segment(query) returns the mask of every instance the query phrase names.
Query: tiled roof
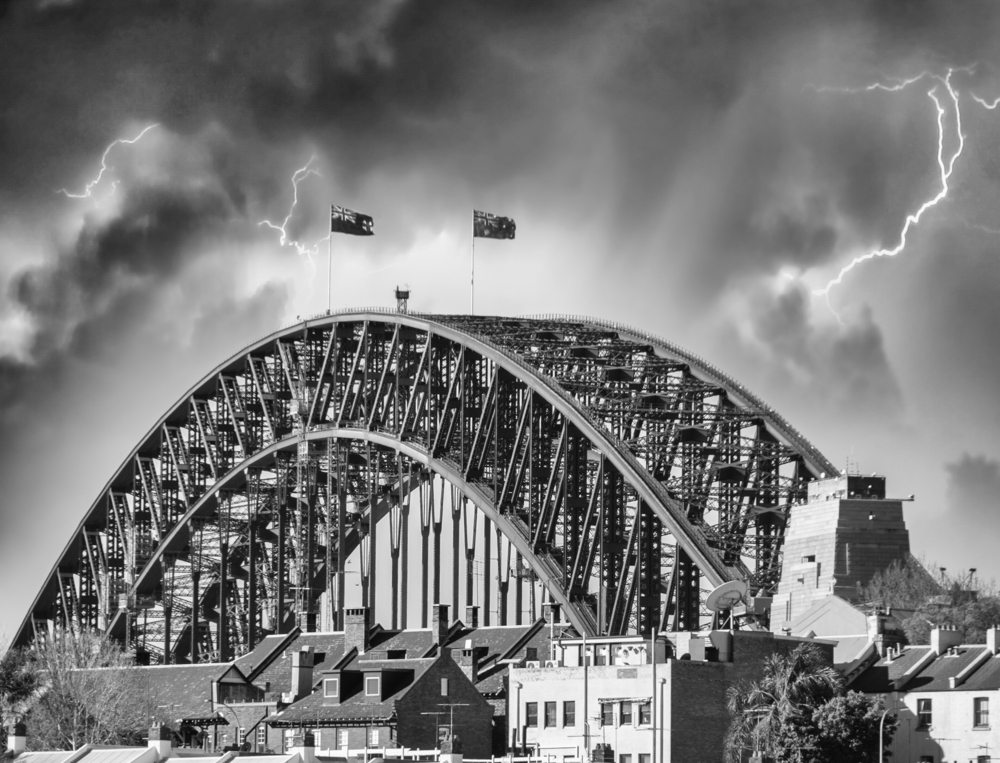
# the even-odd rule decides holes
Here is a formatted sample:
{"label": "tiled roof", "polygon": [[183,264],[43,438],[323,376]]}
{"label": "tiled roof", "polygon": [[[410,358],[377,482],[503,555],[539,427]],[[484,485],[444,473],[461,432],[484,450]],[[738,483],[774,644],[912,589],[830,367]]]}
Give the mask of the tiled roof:
{"label": "tiled roof", "polygon": [[178,719],[209,716],[214,714],[211,701],[213,682],[231,667],[226,663],[200,663],[192,665],[139,666],[124,669],[123,674],[127,682],[130,695],[140,698],[160,716],[157,720],[173,724]]}
{"label": "tiled roof", "polygon": [[284,643],[294,638],[293,634],[279,634],[265,637],[248,653],[238,658],[235,662],[236,666],[246,675],[253,679],[255,671],[260,672],[274,656],[274,652],[284,649]]}
{"label": "tiled roof", "polygon": [[288,692],[291,688],[291,655],[307,646],[312,646],[317,659],[314,665],[314,676],[336,663],[343,653],[344,633],[335,632],[331,633],[300,633],[254,678],[253,683],[262,688],[269,683],[268,694]]}
{"label": "tiled roof", "polygon": [[336,705],[325,706],[322,690],[318,689],[279,713],[270,717],[267,722],[277,725],[295,725],[299,723],[322,724],[331,722],[389,720],[395,715],[395,702],[403,698],[416,681],[435,663],[435,658],[389,660],[367,659],[358,658],[350,662],[347,668],[354,670],[384,669],[389,670],[412,670],[412,677],[391,696],[380,703],[368,701],[361,690]]}
{"label": "tiled roof", "polygon": [[894,691],[893,684],[911,667],[927,655],[930,646],[905,647],[901,654],[889,660],[883,658],[866,670],[852,683],[850,688],[867,693],[885,693]]}
{"label": "tiled roof", "polygon": [[156,763],[158,756],[154,749],[146,747],[108,747],[102,748],[96,747],[88,751],[86,755],[79,759],[81,763]]}
{"label": "tiled roof", "polygon": [[62,763],[71,757],[75,755],[75,751],[39,751],[37,752],[27,752],[23,753],[16,758],[19,763]]}
{"label": "tiled roof", "polygon": [[1000,689],[1000,655],[994,655],[974,671],[961,688],[970,691],[980,691]]}
{"label": "tiled roof", "polygon": [[[910,692],[930,692],[956,690],[963,691],[978,691],[1000,689],[1000,655],[984,660],[987,647],[983,645],[961,645],[935,657],[904,683],[903,690]],[[906,647],[900,655],[891,659],[883,658],[866,670],[852,684],[850,688],[869,693],[887,693],[895,690],[894,684],[912,667],[923,660],[927,660],[930,646]],[[975,662],[982,662],[961,682],[952,690],[950,679],[957,677]]]}
{"label": "tiled roof", "polygon": [[949,679],[956,676],[967,666],[985,651],[985,646],[961,646],[956,648],[954,653],[948,652],[937,657],[906,684],[905,689],[909,691],[941,691],[949,689]]}

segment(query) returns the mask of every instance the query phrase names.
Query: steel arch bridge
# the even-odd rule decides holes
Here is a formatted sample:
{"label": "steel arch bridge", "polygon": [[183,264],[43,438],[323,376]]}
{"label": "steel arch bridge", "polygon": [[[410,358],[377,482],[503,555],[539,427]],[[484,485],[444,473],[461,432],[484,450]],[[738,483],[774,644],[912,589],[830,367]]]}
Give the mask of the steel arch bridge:
{"label": "steel arch bridge", "polygon": [[29,610],[15,640],[23,644],[53,624],[101,629],[154,662],[225,661],[248,650],[268,633],[340,628],[345,607],[366,605],[385,625],[426,627],[434,602],[482,606],[482,624],[507,624],[535,618],[538,596],[557,603],[578,631],[596,635],[699,627],[705,589],[738,578],[765,595],[777,582],[785,516],[792,504],[805,498],[806,481],[837,471],[802,435],[732,378],[672,344],[616,324],[566,315],[523,318],[413,314],[364,310],[317,317],[272,334],[229,358],[191,388],[144,436],[90,507]]}

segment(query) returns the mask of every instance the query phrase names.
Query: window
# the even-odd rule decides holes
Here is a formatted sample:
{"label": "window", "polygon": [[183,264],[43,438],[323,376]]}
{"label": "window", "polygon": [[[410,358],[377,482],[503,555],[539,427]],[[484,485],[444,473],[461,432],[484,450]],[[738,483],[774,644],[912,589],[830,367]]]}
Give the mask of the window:
{"label": "window", "polygon": [[380,676],[367,676],[365,679],[365,692],[366,696],[380,696]]}
{"label": "window", "polygon": [[563,701],[563,726],[575,726],[575,701]]}
{"label": "window", "polygon": [[612,726],[614,723],[614,707],[613,703],[607,702],[601,702],[601,726]]}
{"label": "window", "polygon": [[239,727],[237,731],[236,743],[242,745],[246,738],[246,731],[245,727]]}
{"label": "window", "polygon": [[932,700],[929,698],[917,698],[917,728],[927,728],[931,726],[932,720]]}
{"label": "window", "polygon": [[556,712],[557,704],[555,701],[548,701],[544,703],[544,727],[548,728],[555,727],[557,724]]}
{"label": "window", "polygon": [[918,763],[935,763],[935,759],[933,755],[921,755]]}
{"label": "window", "polygon": [[638,763],[651,763],[651,753],[638,753]]}
{"label": "window", "polygon": [[990,763],[991,759],[990,755],[981,755],[976,758],[977,763]]}
{"label": "window", "polygon": [[651,702],[643,702],[639,704],[639,716],[638,721],[640,725],[647,725],[652,723],[651,715]]}
{"label": "window", "polygon": [[323,685],[324,691],[324,697],[339,698],[339,678],[336,677],[324,679]]}
{"label": "window", "polygon": [[623,754],[619,754],[619,763],[632,763],[632,758],[631,754],[621,753]]}
{"label": "window", "polygon": [[620,702],[620,725],[628,725],[632,724],[632,706],[631,702]]}
{"label": "window", "polygon": [[526,655],[525,659],[531,661],[535,661],[538,659],[537,652],[537,647],[526,647]]}
{"label": "window", "polygon": [[977,697],[973,699],[974,705],[974,727],[989,727],[989,699],[986,697]]}
{"label": "window", "polygon": [[348,740],[348,729],[342,728],[337,730],[337,747],[342,749],[346,749],[349,745]]}
{"label": "window", "polygon": [[525,725],[529,727],[537,727],[538,723],[538,707],[537,702],[527,702],[525,706]]}
{"label": "window", "polygon": [[369,729],[368,744],[373,747],[379,745],[379,737],[380,739],[379,729],[375,728]]}
{"label": "window", "polygon": [[449,695],[449,680],[446,676],[441,679],[441,696],[446,697]]}
{"label": "window", "polygon": [[256,731],[256,742],[259,752],[266,745],[267,737],[267,730],[265,725],[262,724],[257,726]]}

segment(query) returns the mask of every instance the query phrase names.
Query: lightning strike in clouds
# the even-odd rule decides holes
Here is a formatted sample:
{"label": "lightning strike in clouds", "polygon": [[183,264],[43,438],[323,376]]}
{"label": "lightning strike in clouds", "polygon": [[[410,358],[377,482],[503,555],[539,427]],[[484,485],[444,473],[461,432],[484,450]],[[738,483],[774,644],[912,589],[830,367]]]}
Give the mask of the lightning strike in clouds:
{"label": "lightning strike in clouds", "polygon": [[293,190],[293,198],[287,214],[280,225],[268,220],[261,220],[258,225],[270,228],[280,233],[279,242],[282,247],[293,247],[300,256],[305,256],[310,259],[314,255],[318,254],[318,248],[321,243],[329,239],[329,233],[309,247],[290,237],[287,231],[287,226],[294,215],[298,202],[298,184],[310,176],[320,177],[320,173],[311,166],[316,159],[314,154],[304,166],[294,172],[291,179]]}
{"label": "lightning strike in clouds", "polygon": [[[924,213],[946,198],[950,189],[949,182],[957,160],[964,150],[965,137],[962,131],[962,123],[958,92],[950,81],[955,71],[970,72],[971,67],[959,68],[950,68],[944,77],[925,72],[914,77],[891,84],[877,83],[858,89],[825,88],[830,91],[855,93],[879,90],[890,92],[898,92],[925,78],[933,79],[937,83],[926,93],[934,103],[937,114],[938,137],[937,158],[940,180],[940,190],[907,217],[900,232],[898,242],[894,247],[874,250],[858,256],[842,267],[837,276],[832,279],[822,288],[813,290],[814,295],[826,297],[829,305],[829,294],[834,287],[842,283],[848,273],[863,262],[879,257],[894,257],[904,251],[910,230],[919,223]],[[946,135],[945,118],[948,112],[937,92],[941,86],[946,90],[954,111],[954,115],[957,144],[948,157],[945,156],[945,139]]]}
{"label": "lightning strike in clouds", "polygon": [[[100,183],[109,167],[107,162],[111,151],[118,145],[132,145],[138,142],[151,130],[159,126],[157,122],[147,126],[133,138],[120,138],[115,140],[107,146],[102,155],[100,169],[96,177],[85,185],[84,190],[79,193],[73,193],[64,188],[57,190],[68,198],[77,199],[92,198],[94,188]],[[117,189],[117,181],[113,181],[112,186],[112,193]]]}
{"label": "lightning strike in clouds", "polygon": [[996,110],[1000,102],[1000,97],[996,98],[992,102],[988,102],[984,99],[971,93],[972,98],[978,103],[985,108],[989,110]]}

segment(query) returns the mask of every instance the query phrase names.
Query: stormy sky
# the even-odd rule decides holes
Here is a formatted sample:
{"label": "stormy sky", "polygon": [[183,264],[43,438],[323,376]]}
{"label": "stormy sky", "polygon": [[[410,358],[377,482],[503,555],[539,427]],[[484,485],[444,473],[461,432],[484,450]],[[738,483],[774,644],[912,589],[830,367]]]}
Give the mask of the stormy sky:
{"label": "stormy sky", "polygon": [[[333,243],[333,307],[391,305],[393,285],[409,284],[416,311],[464,312],[469,309],[470,217],[473,206],[516,218],[516,241],[479,241],[476,251],[476,312],[493,314],[578,313],[622,321],[668,338],[721,366],[780,411],[835,463],[887,475],[892,495],[917,494],[906,508],[914,552],[955,572],[974,566],[987,578],[1000,577],[1000,562],[989,546],[1000,527],[1000,399],[996,377],[1000,363],[1000,109],[989,108],[1000,94],[1000,5],[981,2],[570,2],[383,0],[356,2],[38,0],[0,3],[0,598],[0,631],[10,636],[70,534],[105,482],[160,414],[216,363],[263,334],[327,307],[327,244],[303,256],[260,221],[284,221],[293,199],[292,174],[312,160],[286,235],[310,248],[325,235],[331,201],[373,215],[377,235],[369,239],[340,236]],[[906,218],[938,195],[944,196],[911,226],[900,254],[862,262],[825,296],[817,293],[853,258],[898,245]],[[944,185],[938,162],[958,155]]]}

